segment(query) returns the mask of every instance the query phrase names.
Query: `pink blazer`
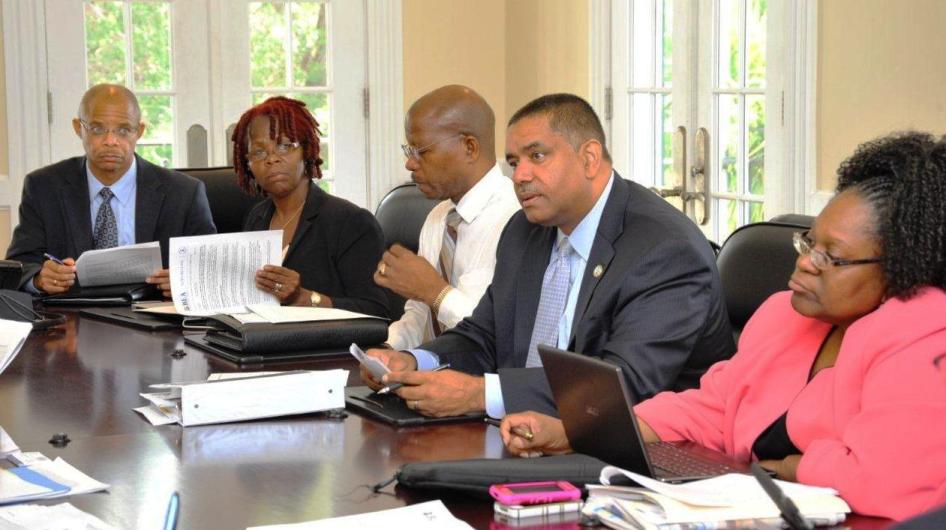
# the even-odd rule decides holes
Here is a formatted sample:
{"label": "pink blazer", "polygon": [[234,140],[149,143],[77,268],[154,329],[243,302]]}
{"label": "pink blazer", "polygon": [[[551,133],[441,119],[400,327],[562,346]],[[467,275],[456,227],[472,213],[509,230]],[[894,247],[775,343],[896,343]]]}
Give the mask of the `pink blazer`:
{"label": "pink blazer", "polygon": [[835,366],[820,371],[809,383],[807,378],[820,346],[832,326],[797,314],[790,305],[791,292],[776,293],[763,304],[746,325],[734,358],[714,364],[701,380],[699,388],[678,393],[664,392],[636,406],[634,411],[665,440],[691,440],[746,461],[755,460],[750,450],[758,435],[787,410],[787,430],[792,441],[803,453],[796,476],[800,482],[835,488],[857,513],[903,519],[946,502],[946,364],[937,371],[932,360],[946,351],[946,291],[926,287],[906,303],[893,298],[851,326],[845,334]]}

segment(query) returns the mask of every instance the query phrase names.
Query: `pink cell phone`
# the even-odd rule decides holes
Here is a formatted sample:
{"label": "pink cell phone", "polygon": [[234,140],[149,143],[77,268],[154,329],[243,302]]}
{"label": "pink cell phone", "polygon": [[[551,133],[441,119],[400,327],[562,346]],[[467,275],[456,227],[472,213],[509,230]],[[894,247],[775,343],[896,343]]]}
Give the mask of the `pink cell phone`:
{"label": "pink cell phone", "polygon": [[544,481],[536,482],[492,485],[489,490],[490,495],[499,502],[505,505],[529,505],[577,500],[581,498],[581,491],[569,482],[563,481]]}

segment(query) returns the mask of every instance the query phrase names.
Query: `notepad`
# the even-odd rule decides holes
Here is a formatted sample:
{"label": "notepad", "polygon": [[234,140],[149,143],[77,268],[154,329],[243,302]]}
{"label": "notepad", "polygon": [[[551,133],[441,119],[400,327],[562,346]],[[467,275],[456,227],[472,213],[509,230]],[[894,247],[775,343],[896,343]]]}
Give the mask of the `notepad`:
{"label": "notepad", "polygon": [[70,491],[69,487],[54,481],[28,467],[12,467],[7,469],[0,469],[0,504],[7,504],[42,499]]}

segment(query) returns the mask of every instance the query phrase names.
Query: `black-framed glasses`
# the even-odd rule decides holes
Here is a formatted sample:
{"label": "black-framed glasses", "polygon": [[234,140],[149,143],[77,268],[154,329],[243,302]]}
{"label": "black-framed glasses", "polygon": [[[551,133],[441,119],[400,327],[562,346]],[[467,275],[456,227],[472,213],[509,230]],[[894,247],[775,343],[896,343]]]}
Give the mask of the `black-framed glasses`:
{"label": "black-framed glasses", "polygon": [[406,158],[413,158],[416,160],[420,160],[421,155],[431,149],[433,146],[450,139],[466,135],[461,132],[442,138],[422,147],[415,147],[408,144],[402,144],[401,147]]}
{"label": "black-framed glasses", "polygon": [[79,122],[83,128],[93,136],[103,136],[111,132],[117,137],[124,139],[137,133],[139,128],[137,126],[133,127],[129,126],[122,126],[114,128],[110,128],[97,124],[90,124],[84,120],[78,119]]}
{"label": "black-framed glasses", "polygon": [[848,259],[836,258],[825,252],[815,249],[813,240],[809,236],[810,231],[796,232],[793,235],[793,247],[800,256],[809,256],[812,264],[818,269],[824,271],[832,267],[869,264],[882,262],[883,258],[879,257],[862,259]]}
{"label": "black-framed glasses", "polygon": [[281,142],[276,144],[275,148],[271,151],[261,148],[253,149],[246,154],[247,159],[253,162],[259,162],[265,160],[273,153],[281,157],[300,147],[300,142]]}

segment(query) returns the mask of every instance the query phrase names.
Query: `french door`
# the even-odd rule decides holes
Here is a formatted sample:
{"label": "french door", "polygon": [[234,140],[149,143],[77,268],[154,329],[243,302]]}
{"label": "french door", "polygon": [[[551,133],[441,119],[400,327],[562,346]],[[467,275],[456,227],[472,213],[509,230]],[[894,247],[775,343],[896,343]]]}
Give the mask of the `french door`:
{"label": "french door", "polygon": [[613,94],[611,137],[616,166],[628,172],[626,176],[660,193],[699,223],[709,238],[721,243],[736,227],[794,210],[796,203],[790,157],[785,145],[785,74],[778,71],[792,51],[783,33],[793,30],[792,4],[774,6],[763,0],[616,0],[611,3],[611,83]]}

